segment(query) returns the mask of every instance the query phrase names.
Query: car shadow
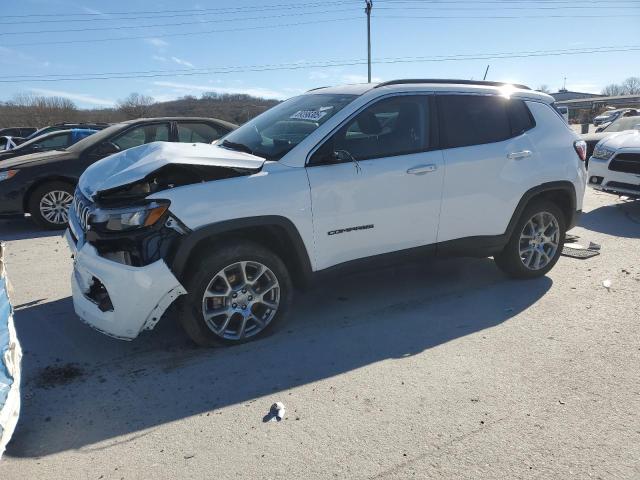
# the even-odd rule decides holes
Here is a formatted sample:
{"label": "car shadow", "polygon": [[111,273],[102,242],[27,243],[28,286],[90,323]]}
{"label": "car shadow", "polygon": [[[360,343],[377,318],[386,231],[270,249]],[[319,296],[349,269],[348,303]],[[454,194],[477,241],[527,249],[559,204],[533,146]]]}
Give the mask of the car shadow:
{"label": "car shadow", "polygon": [[[143,435],[146,429],[192,416],[219,413],[224,406],[250,403],[262,398],[388,360],[398,361],[453,340],[490,329],[525,311],[550,289],[552,282],[548,277],[522,282],[507,279],[489,259],[453,259],[431,261],[336,278],[298,296],[286,325],[265,339],[230,348],[200,349],[189,342],[173,318],[164,318],[153,331],[144,333],[132,343],[109,338],[80,323],[74,315],[70,298],[24,306],[15,310],[16,325],[23,348],[23,402],[19,425],[6,452],[12,457],[38,457],[72,449],[88,451],[105,448],[100,442],[119,442],[122,435]],[[265,398],[265,414],[271,402]]]}
{"label": "car shadow", "polygon": [[589,230],[619,237],[632,238],[640,238],[640,200],[632,200],[622,203],[614,203],[602,206],[591,211],[583,213],[580,217],[579,226]]}
{"label": "car shadow", "polygon": [[62,234],[64,230],[45,230],[35,225],[29,217],[15,217],[17,218],[5,219],[0,219],[0,241],[10,241],[63,235]]}

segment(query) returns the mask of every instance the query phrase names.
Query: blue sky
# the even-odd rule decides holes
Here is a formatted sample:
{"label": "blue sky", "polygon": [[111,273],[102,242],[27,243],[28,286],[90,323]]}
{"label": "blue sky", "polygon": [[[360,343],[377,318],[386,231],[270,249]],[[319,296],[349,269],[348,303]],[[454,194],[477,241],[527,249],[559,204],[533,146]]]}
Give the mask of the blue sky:
{"label": "blue sky", "polygon": [[[16,76],[37,76],[14,82],[0,82],[0,100],[6,100],[20,92],[66,96],[82,107],[106,107],[135,91],[163,100],[210,91],[241,92],[282,99],[317,86],[366,81],[366,64],[344,65],[366,59],[366,26],[363,1],[255,0],[146,1],[138,0],[3,0],[4,13],[21,17],[0,18],[0,80],[10,80]],[[567,89],[598,92],[604,85],[640,75],[640,2],[633,0],[537,1],[375,0],[372,21],[373,58],[387,61],[373,65],[373,80],[414,77],[482,78],[487,64],[491,64],[488,79],[526,83],[534,88],[546,83],[554,92],[566,82]],[[143,71],[155,76],[101,80],[75,78],[79,75]],[[545,51],[583,51],[595,47],[625,47],[628,51],[549,56]],[[464,57],[543,51],[541,57],[468,59]],[[414,57],[445,57],[464,56],[454,61],[417,61]],[[204,75],[193,75],[193,69],[210,69]],[[72,80],[44,82],[37,79],[72,78]],[[271,69],[283,63],[294,69]],[[230,73],[220,71],[229,67],[241,67]],[[45,31],[58,29],[57,33],[27,33]],[[322,68],[326,62],[343,63]],[[115,38],[132,36],[140,38],[121,40]],[[176,69],[190,75],[175,75]],[[111,40],[87,42],[92,39]]]}

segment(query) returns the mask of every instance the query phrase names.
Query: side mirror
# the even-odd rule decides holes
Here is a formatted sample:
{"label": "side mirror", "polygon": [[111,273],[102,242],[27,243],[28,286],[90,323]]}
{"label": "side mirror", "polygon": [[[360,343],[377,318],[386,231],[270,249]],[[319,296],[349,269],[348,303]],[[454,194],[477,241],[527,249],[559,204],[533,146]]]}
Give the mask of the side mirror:
{"label": "side mirror", "polygon": [[352,156],[348,151],[344,150],[337,150],[332,153],[332,159],[336,162],[344,162],[353,161],[353,157]]}

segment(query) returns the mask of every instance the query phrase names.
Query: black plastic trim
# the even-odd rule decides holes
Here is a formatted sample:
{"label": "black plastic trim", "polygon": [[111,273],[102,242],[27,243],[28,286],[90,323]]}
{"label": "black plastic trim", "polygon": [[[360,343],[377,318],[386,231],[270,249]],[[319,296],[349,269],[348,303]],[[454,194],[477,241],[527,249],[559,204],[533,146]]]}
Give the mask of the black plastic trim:
{"label": "black plastic trim", "polygon": [[310,258],[301,236],[294,224],[287,217],[275,216],[264,216],[248,217],[218,222],[204,226],[195,230],[181,238],[171,265],[171,270],[177,278],[181,278],[193,249],[202,241],[222,234],[226,234],[252,227],[282,227],[286,233],[294,248],[293,254],[300,268],[301,280],[306,283],[312,277],[312,270]]}
{"label": "black plastic trim", "polygon": [[454,84],[465,85],[488,86],[496,87],[511,86],[521,89],[530,90],[530,87],[520,84],[515,84],[507,82],[485,81],[479,81],[459,79],[398,79],[377,84],[374,88],[378,88],[392,85],[415,84]]}

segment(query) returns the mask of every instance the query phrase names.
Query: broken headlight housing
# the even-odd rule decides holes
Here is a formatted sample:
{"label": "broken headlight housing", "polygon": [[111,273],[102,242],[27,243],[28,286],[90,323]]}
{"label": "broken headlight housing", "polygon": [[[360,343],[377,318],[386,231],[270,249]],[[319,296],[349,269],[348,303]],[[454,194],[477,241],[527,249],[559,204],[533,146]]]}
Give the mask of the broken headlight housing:
{"label": "broken headlight housing", "polygon": [[98,209],[93,212],[91,219],[91,223],[99,229],[114,232],[121,232],[151,226],[160,220],[168,209],[170,204],[168,201],[153,201],[153,202],[133,207],[105,209]]}
{"label": "broken headlight housing", "polygon": [[615,150],[602,146],[598,144],[595,148],[592,157],[601,160],[609,160],[616,152]]}

